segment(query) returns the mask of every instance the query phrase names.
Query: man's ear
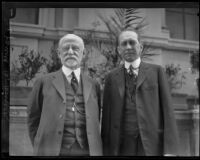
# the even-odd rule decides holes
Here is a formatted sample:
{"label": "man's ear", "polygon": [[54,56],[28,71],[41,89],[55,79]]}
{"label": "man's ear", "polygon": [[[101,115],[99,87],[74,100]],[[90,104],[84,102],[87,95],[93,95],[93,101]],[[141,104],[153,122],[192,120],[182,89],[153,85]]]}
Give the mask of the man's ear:
{"label": "man's ear", "polygon": [[57,54],[60,59],[60,52],[59,48],[57,49],[56,50]]}
{"label": "man's ear", "polygon": [[84,47],[83,52],[83,56],[85,56],[86,52],[85,54],[86,51]]}
{"label": "man's ear", "polygon": [[144,45],[140,44],[140,49],[141,53],[143,50],[143,46]]}
{"label": "man's ear", "polygon": [[84,60],[86,56],[86,50],[84,48],[83,53],[82,60]]}

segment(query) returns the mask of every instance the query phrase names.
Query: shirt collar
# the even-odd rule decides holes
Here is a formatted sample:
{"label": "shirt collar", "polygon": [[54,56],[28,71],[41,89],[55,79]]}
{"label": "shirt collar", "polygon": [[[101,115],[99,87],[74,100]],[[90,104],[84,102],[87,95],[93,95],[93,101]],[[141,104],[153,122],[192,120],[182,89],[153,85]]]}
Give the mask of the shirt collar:
{"label": "shirt collar", "polygon": [[80,72],[81,72],[80,68],[78,68],[74,70],[71,69],[66,67],[66,66],[63,65],[62,68],[63,73],[64,73],[67,78],[70,78],[71,76],[72,70],[74,72],[76,77],[79,83],[80,77]]}
{"label": "shirt collar", "polygon": [[139,56],[136,60],[131,63],[126,61],[125,62],[125,68],[128,69],[129,69],[129,66],[132,65],[134,69],[135,68],[138,68],[139,67],[141,62],[141,58]]}

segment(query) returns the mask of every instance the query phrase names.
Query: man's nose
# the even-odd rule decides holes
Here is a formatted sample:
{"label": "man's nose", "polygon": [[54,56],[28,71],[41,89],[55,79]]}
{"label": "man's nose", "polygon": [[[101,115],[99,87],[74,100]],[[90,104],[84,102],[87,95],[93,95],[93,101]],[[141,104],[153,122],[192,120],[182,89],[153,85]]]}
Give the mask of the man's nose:
{"label": "man's nose", "polygon": [[133,47],[129,44],[131,43],[126,43],[126,47],[127,49],[131,49]]}
{"label": "man's nose", "polygon": [[68,52],[68,54],[73,54],[73,52],[72,47],[69,47]]}

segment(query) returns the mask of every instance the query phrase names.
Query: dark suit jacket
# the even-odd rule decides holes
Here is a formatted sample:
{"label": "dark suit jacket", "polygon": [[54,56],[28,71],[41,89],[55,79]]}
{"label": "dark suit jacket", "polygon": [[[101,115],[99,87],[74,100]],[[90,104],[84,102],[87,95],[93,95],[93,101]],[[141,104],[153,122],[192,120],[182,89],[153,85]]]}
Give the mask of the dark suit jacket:
{"label": "dark suit jacket", "polygon": [[[177,132],[176,123],[173,112],[173,107],[171,101],[170,94],[167,81],[165,77],[165,74],[161,66],[141,62],[138,77],[136,91],[136,106],[139,129],[144,149],[146,155],[162,155],[166,153],[171,154],[177,154],[177,146],[178,148],[177,139]],[[118,155],[119,153],[120,137],[121,123],[124,103],[125,85],[124,69],[122,65],[121,67],[108,74],[105,84],[103,104],[102,125],[102,136],[104,155]]]}
{"label": "dark suit jacket", "polygon": [[[34,151],[34,155],[45,156],[58,156],[60,152],[61,144],[64,125],[64,121],[66,109],[66,98],[64,81],[61,69],[59,71],[46,75],[35,82],[30,98],[30,102],[28,106],[28,126],[30,138],[33,145]],[[87,76],[81,73],[82,78],[85,107],[86,117],[86,128],[90,155],[102,155],[102,145],[100,133],[100,123],[99,125],[100,117],[100,89],[98,83]]]}

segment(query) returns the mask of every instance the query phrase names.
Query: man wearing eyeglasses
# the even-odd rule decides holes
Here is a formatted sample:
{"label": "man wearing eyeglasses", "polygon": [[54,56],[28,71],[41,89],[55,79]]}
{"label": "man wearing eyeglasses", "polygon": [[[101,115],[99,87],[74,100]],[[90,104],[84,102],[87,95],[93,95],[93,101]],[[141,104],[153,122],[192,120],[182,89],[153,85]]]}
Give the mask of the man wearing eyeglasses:
{"label": "man wearing eyeglasses", "polygon": [[35,82],[28,107],[28,126],[30,138],[33,145],[34,153],[35,156],[102,156],[102,145],[100,133],[100,87],[98,83],[90,78],[81,71],[81,62],[83,57],[84,43],[82,38],[73,34],[67,34],[60,39],[58,48],[59,52],[59,57],[62,63],[62,67],[59,71],[52,73],[46,75]]}

